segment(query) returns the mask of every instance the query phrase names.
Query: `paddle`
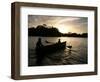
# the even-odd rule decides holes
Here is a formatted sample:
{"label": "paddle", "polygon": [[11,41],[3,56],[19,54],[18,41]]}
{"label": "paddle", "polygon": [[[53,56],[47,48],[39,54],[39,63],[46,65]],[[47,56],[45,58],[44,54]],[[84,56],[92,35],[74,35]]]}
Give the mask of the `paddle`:
{"label": "paddle", "polygon": [[46,40],[44,41],[47,43],[52,43]]}
{"label": "paddle", "polygon": [[55,43],[53,42],[52,42],[45,40],[46,43]]}

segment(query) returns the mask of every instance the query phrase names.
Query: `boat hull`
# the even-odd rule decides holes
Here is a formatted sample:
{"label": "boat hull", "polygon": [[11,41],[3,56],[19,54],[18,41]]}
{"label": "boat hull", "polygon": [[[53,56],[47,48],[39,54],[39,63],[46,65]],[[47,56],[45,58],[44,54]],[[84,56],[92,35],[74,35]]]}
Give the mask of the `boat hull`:
{"label": "boat hull", "polygon": [[36,53],[41,54],[47,54],[54,53],[58,51],[63,50],[66,48],[66,42],[61,42],[63,43],[57,43],[50,45],[45,46],[38,48],[36,48]]}

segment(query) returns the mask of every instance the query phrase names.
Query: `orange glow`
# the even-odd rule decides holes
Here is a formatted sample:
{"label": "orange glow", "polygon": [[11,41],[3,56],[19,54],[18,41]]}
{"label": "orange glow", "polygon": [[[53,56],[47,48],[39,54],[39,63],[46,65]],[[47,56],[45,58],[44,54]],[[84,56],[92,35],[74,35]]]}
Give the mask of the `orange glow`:
{"label": "orange glow", "polygon": [[69,27],[64,25],[60,25],[58,28],[58,30],[62,33],[68,33],[69,31]]}

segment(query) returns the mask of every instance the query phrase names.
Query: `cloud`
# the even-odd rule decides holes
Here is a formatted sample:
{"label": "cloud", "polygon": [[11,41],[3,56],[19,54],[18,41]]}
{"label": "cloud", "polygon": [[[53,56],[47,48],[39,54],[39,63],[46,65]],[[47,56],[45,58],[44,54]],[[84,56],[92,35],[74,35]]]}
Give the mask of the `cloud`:
{"label": "cloud", "polygon": [[64,16],[53,16],[39,15],[29,15],[28,18],[28,27],[36,27],[38,25],[47,24],[48,26],[52,26],[56,27],[62,25],[67,26],[65,27],[69,26],[73,28],[70,29],[74,29],[81,32],[87,32],[88,20],[88,18],[86,17],[78,17]]}

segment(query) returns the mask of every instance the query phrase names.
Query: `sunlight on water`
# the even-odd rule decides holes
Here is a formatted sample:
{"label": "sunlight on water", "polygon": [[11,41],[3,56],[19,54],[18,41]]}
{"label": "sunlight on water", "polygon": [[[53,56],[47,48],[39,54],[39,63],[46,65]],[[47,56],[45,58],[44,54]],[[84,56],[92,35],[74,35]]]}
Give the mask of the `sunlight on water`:
{"label": "sunlight on water", "polygon": [[[57,52],[47,56],[47,58],[46,56],[42,62],[42,65],[62,65],[77,64],[85,64],[89,63],[87,61],[87,44],[88,46],[87,42],[87,38],[78,38],[74,37],[76,38],[72,37],[42,37],[41,36],[43,45],[50,45],[50,44],[58,42],[58,39],[61,39],[61,43],[62,42],[66,41],[66,45],[72,45],[72,50],[70,50],[66,47],[67,48],[63,51]],[[29,37],[28,40],[28,49],[29,53],[28,51],[29,56],[28,63],[29,66],[33,66],[37,65],[35,63],[36,60],[35,55],[36,57],[35,50],[36,44],[38,40],[39,37]],[[45,42],[46,40],[50,42],[51,43],[47,43]]]}

